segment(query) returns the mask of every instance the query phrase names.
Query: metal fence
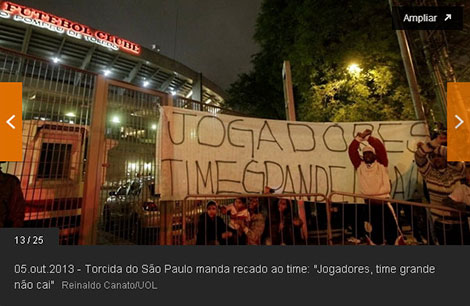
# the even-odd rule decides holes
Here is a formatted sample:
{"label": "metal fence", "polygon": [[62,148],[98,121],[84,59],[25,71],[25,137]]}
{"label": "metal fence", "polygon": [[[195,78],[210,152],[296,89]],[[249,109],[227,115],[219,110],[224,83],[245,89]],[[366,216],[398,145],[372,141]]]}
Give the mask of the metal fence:
{"label": "metal fence", "polygon": [[[224,245],[319,245],[327,243],[327,222],[326,197],[322,194],[263,194],[257,195],[249,194],[231,195],[191,195],[180,203],[181,208],[174,213],[173,224],[181,226],[173,230],[173,244]],[[215,216],[210,213],[210,205],[212,201],[218,205],[214,207]]]}
{"label": "metal fence", "polygon": [[[99,75],[39,58],[0,48],[0,82],[21,82],[23,86],[23,139],[22,143],[23,161],[2,164],[2,171],[19,177],[26,202],[25,227],[59,227],[62,244],[97,244],[101,243],[124,244],[151,244],[160,243],[161,214],[159,204],[153,193],[153,181],[155,174],[155,137],[158,124],[158,106],[171,104],[172,97],[165,93],[137,87],[127,83],[107,79]],[[174,96],[174,106],[216,113],[230,113],[229,110]]]}
{"label": "metal fence", "polygon": [[159,106],[163,104],[164,96],[157,94],[146,92],[109,83],[107,90],[107,107],[104,117],[105,121],[103,162],[101,163],[101,172],[99,206],[100,224],[96,244],[154,244],[158,242],[160,223],[160,216],[157,199],[154,194],[156,143],[156,138],[159,114]]}
{"label": "metal fence", "polygon": [[343,192],[333,192],[327,197],[331,212],[328,223],[330,228],[329,235],[329,244],[377,244],[440,245],[458,245],[470,243],[470,235],[468,219],[469,214],[446,206],[436,205],[376,197]]}
{"label": "metal fence", "polygon": [[26,203],[25,220],[24,227],[58,227],[60,231],[61,244],[75,244],[78,240],[78,232],[81,216],[81,207],[83,195],[84,174],[87,158],[87,141],[90,129],[91,109],[93,102],[95,75],[79,70],[8,52],[0,51],[0,82],[22,82],[23,86],[22,100],[23,106],[22,146],[23,162],[9,162],[2,166],[2,171],[15,175],[20,179]]}
{"label": "metal fence", "polygon": [[246,116],[248,115],[212,104],[208,104],[179,96],[175,96],[173,99],[173,106],[181,108],[194,110],[206,112],[213,114],[223,114],[241,116]]}
{"label": "metal fence", "polygon": [[[348,245],[369,244],[444,245],[469,244],[468,214],[453,208],[413,202],[379,198],[348,193],[334,192],[327,197],[321,194],[271,194],[255,195],[251,194],[237,195],[191,195],[182,201],[152,202],[154,227],[150,229],[138,222],[121,221],[121,228],[131,229],[126,237],[119,231],[112,233],[116,238],[109,243],[135,244],[191,245]],[[146,201],[142,198],[132,203],[127,203],[127,209],[134,210],[129,207],[139,207]],[[431,217],[430,210],[440,210],[443,216],[438,219]],[[237,208],[237,200],[245,203]]]}

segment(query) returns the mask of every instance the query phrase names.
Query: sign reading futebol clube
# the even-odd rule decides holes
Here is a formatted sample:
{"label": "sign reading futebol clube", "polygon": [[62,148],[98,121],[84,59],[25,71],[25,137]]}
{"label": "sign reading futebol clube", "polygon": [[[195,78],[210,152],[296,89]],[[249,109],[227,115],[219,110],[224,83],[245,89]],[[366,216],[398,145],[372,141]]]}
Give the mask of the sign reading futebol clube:
{"label": "sign reading futebol clube", "polygon": [[96,30],[88,26],[38,10],[7,1],[0,2],[0,18],[12,19],[20,22],[63,34],[64,33],[72,37],[94,43],[111,49],[116,51],[120,50],[135,54],[140,54],[141,50],[140,45],[102,31]]}
{"label": "sign reading futebol clube", "polygon": [[355,134],[366,129],[372,129],[374,136],[382,140],[386,147],[389,160],[389,175],[392,182],[392,194],[394,198],[408,199],[412,197],[419,177],[414,158],[417,143],[424,140],[426,133],[425,122],[416,121],[337,123],[317,123],[259,119],[207,113],[165,106],[161,108],[157,142],[157,186],[163,200],[182,200],[188,194],[221,194],[260,193],[266,185],[276,189],[283,193],[320,193],[327,194],[332,191],[354,192],[358,190],[355,172],[348,155],[348,147]]}

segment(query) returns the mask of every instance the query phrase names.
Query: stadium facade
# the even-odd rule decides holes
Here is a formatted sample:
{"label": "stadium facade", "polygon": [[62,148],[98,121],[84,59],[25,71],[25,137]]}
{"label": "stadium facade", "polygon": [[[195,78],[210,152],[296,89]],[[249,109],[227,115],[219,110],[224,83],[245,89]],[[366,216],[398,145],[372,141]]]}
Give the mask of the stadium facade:
{"label": "stadium facade", "polygon": [[[225,99],[225,92],[214,83],[183,64],[162,55],[157,52],[125,39],[93,28],[43,11],[7,1],[2,1],[0,5],[0,47],[9,49],[91,72],[107,74],[108,77],[164,92],[171,93],[198,101],[206,102],[217,105]],[[198,93],[202,86],[202,96]]]}
{"label": "stadium facade", "polygon": [[[160,105],[168,105],[216,113],[230,113],[219,106],[224,100],[226,93],[215,84],[187,66],[131,41],[55,15],[8,1],[0,1],[0,82],[22,82],[22,154],[22,161],[2,164],[2,171],[16,175],[20,180],[26,202],[25,227],[59,227],[63,243],[99,244],[101,229],[110,225],[102,225],[112,194],[117,194],[125,202],[132,198],[132,205],[122,205],[118,214],[121,219],[113,223],[119,227],[115,232],[109,229],[105,234],[121,241],[137,231],[134,227],[137,218],[142,231],[156,232],[160,227],[160,212],[154,210],[155,195],[151,195],[157,167],[156,154],[156,140]],[[147,239],[159,241],[156,237],[148,235]]]}

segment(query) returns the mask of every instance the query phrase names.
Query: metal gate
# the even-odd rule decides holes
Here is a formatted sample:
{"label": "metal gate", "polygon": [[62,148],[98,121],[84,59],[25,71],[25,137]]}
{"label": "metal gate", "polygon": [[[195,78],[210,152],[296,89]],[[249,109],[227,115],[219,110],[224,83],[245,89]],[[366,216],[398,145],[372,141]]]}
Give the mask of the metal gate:
{"label": "metal gate", "polygon": [[22,131],[22,147],[23,161],[2,164],[2,171],[15,175],[19,178],[26,203],[24,227],[58,227],[60,231],[60,243],[65,244],[76,244],[78,240],[85,171],[87,160],[87,142],[90,131],[91,113],[93,102],[96,75],[91,73],[1,49],[0,54],[0,82],[23,82],[22,101],[23,106],[22,115],[23,122]]}
{"label": "metal gate", "polygon": [[[9,50],[0,48],[0,82],[23,82],[23,120],[22,161],[1,164],[2,171],[17,176],[20,181],[26,204],[24,227],[56,227],[60,229],[60,244],[172,244],[181,224],[174,217],[182,207],[180,202],[159,202],[154,192],[156,137],[160,105],[173,105],[173,98],[169,94],[135,86],[127,83],[108,79],[100,75]],[[175,97],[175,106],[209,112],[241,115],[230,110],[180,97]]]}
{"label": "metal gate", "polygon": [[82,212],[83,217],[81,243],[86,244],[157,244],[159,240],[160,218],[159,203],[154,193],[156,144],[156,137],[159,114],[159,106],[167,104],[168,96],[163,93],[144,89],[125,83],[107,79],[102,76],[98,76],[93,120],[91,130],[88,169],[85,187],[86,196]]}
{"label": "metal gate", "polygon": [[160,216],[153,194],[153,181],[155,173],[155,139],[158,116],[158,106],[166,104],[169,98],[167,94],[133,86],[129,84],[107,79],[103,76],[8,50],[0,49],[0,82],[19,82],[23,84],[22,100],[23,138],[22,145],[23,161],[1,164],[2,171],[17,176],[20,180],[26,204],[24,227],[59,227],[61,244],[132,243],[157,243]]}

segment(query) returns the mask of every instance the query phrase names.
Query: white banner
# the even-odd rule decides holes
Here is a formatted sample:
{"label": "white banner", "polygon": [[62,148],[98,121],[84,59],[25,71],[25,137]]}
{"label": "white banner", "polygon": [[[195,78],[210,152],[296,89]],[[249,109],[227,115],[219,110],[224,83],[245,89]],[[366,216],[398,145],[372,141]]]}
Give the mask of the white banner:
{"label": "white banner", "polygon": [[189,194],[220,194],[261,193],[265,185],[284,193],[320,193],[327,194],[332,191],[356,192],[358,188],[355,172],[348,155],[348,147],[355,134],[369,128],[373,131],[373,136],[382,140],[387,150],[389,161],[389,173],[392,184],[392,197],[400,199],[410,199],[414,193],[418,175],[414,159],[414,153],[417,143],[425,138],[425,126],[423,122],[414,121],[342,123],[314,123],[259,119],[207,113],[165,106],[161,108],[157,146],[157,184],[162,200],[181,200]]}

